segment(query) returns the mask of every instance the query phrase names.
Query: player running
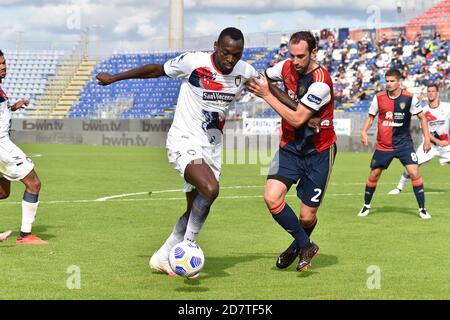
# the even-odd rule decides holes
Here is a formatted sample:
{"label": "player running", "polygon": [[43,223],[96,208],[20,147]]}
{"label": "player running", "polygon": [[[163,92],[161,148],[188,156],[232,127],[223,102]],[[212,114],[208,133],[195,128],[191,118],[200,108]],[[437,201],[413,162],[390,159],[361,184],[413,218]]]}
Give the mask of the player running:
{"label": "player running", "polygon": [[364,217],[368,215],[370,211],[370,204],[379,179],[383,170],[388,168],[393,158],[398,158],[406,169],[412,180],[413,188],[419,207],[419,214],[422,219],[430,219],[431,217],[425,208],[425,193],[422,179],[419,173],[418,159],[414,149],[412,138],[410,132],[410,125],[412,116],[415,115],[419,118],[422,128],[424,139],[422,147],[424,153],[427,153],[431,147],[427,120],[423,112],[420,101],[416,96],[401,88],[401,73],[397,70],[390,70],[386,72],[386,84],[387,90],[376,94],[369,109],[369,115],[363,126],[361,134],[361,140],[364,145],[368,146],[369,141],[367,133],[373,122],[376,115],[378,115],[378,125],[376,149],[374,153],[370,166],[371,170],[366,185],[364,199],[365,203],[357,216]]}
{"label": "player running", "polygon": [[213,203],[219,193],[219,179],[221,168],[222,132],[225,121],[225,113],[231,104],[245,87],[244,83],[250,78],[259,76],[257,72],[250,64],[240,60],[244,49],[244,38],[242,32],[235,28],[226,28],[220,34],[218,39],[214,44],[214,53],[196,52],[185,53],[167,62],[163,65],[155,64],[150,64],[116,75],[111,75],[104,73],[97,75],[100,85],[108,85],[117,81],[136,78],[155,78],[163,76],[182,79],[174,120],[168,134],[166,146],[169,161],[185,180],[184,189],[187,201],[187,210],[179,219],[175,225],[171,234],[159,250],[154,253],[149,262],[150,267],[170,275],[175,275],[169,265],[168,258],[171,248],[182,240],[187,240],[195,242]]}
{"label": "player running", "polygon": [[[5,199],[9,197],[10,191],[11,181],[21,181],[25,186],[25,191],[23,195],[22,208],[22,223],[19,236],[16,240],[16,244],[47,244],[47,242],[32,234],[32,225],[35,220],[39,202],[38,199],[41,183],[34,169],[34,165],[31,159],[26,156],[23,151],[14,144],[10,139],[11,113],[20,109],[29,104],[28,100],[23,99],[11,106],[9,100],[5,92],[0,88],[0,199]],[[0,84],[7,74],[6,60],[2,51],[0,49]],[[9,230],[0,235],[0,241],[4,240],[12,234]]]}
{"label": "player running", "polygon": [[[450,120],[450,104],[448,103],[441,102],[439,96],[439,87],[435,84],[430,84],[427,88],[428,105],[424,107],[423,111],[428,121],[429,129],[431,134],[430,137],[432,144],[431,149],[427,154],[423,150],[423,141],[416,151],[419,166],[429,161],[435,157],[439,157],[441,165],[450,164],[450,142],[449,138]],[[389,192],[390,195],[394,195],[398,194],[403,190],[406,183],[410,178],[409,174],[405,171],[401,177],[397,187]]]}
{"label": "player running", "polygon": [[[336,154],[336,137],[333,125],[334,105],[332,80],[327,70],[314,62],[317,52],[316,40],[311,33],[302,31],[292,34],[289,43],[290,58],[266,70],[266,76],[259,81],[251,81],[248,85],[250,91],[262,98],[282,117],[282,135],[279,149],[273,161],[267,180],[264,193],[265,202],[272,216],[278,224],[291,234],[294,240],[290,245],[278,258],[276,264],[277,268],[285,268],[291,265],[298,256],[299,260],[296,268],[299,272],[304,271],[310,266],[312,258],[319,253],[318,245],[310,241],[309,237],[317,224],[317,219],[316,215],[324,195]],[[297,195],[302,202],[298,218],[285,199],[287,193],[293,184],[297,184]],[[268,83],[267,79],[274,81],[283,81],[287,95]],[[320,118],[320,128],[319,133],[307,124],[313,118]]]}

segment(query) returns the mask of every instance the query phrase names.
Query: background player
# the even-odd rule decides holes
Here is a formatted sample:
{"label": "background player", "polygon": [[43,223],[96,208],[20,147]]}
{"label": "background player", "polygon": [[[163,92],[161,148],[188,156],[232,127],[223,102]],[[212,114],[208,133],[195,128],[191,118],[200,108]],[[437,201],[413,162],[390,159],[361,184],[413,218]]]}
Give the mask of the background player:
{"label": "background player", "polygon": [[[424,107],[423,111],[428,121],[431,143],[431,149],[427,154],[423,150],[423,141],[416,151],[419,166],[429,161],[435,157],[439,157],[441,165],[450,164],[450,142],[449,138],[450,120],[450,104],[448,103],[441,102],[439,96],[439,87],[435,84],[427,85],[427,92],[428,104]],[[402,175],[396,188],[390,191],[389,194],[393,195],[398,194],[402,191],[406,183],[411,178],[406,170]]]}
{"label": "background player", "polygon": [[[34,165],[31,159],[26,156],[23,151],[19,148],[10,140],[11,112],[18,110],[29,104],[28,100],[23,99],[11,106],[8,98],[5,92],[0,88],[0,199],[5,199],[9,197],[11,181],[22,181],[25,186],[25,191],[23,195],[22,208],[22,222],[20,234],[16,240],[16,244],[46,244],[47,242],[32,234],[31,233],[32,225],[35,219],[39,203],[38,198],[41,186],[41,183],[34,169]],[[0,84],[7,74],[6,60],[2,51],[0,51]],[[10,232],[4,232],[3,237],[10,235]]]}
{"label": "background player", "polygon": [[419,207],[419,214],[421,218],[426,219],[432,218],[425,209],[425,196],[423,182],[420,176],[417,161],[417,156],[414,150],[413,143],[410,132],[410,124],[412,115],[417,115],[420,121],[424,138],[423,149],[426,154],[430,149],[430,139],[427,120],[422,111],[421,103],[418,98],[407,91],[401,88],[401,73],[397,70],[390,70],[386,72],[386,83],[387,91],[376,94],[370,107],[368,117],[364,124],[361,134],[361,141],[367,147],[369,142],[367,133],[373,122],[376,115],[378,115],[378,124],[376,149],[373,155],[370,167],[371,169],[366,185],[364,199],[365,203],[357,216],[364,217],[368,215],[370,210],[370,204],[379,179],[383,170],[388,168],[393,158],[398,158],[406,169],[406,170],[411,177],[414,191]]}
{"label": "background player", "polygon": [[[249,89],[254,93],[264,99],[282,118],[282,136],[278,153],[275,157],[266,182],[264,197],[267,206],[274,219],[289,233],[294,237],[294,241],[278,258],[276,264],[277,268],[286,268],[299,256],[297,271],[304,271],[309,267],[312,259],[319,251],[318,245],[310,241],[309,237],[317,223],[316,214],[324,195],[334,161],[336,150],[335,144],[336,138],[333,125],[334,102],[332,80],[326,69],[316,63],[317,46],[315,37],[309,32],[302,31],[292,34],[289,43],[289,50],[290,58],[266,70],[267,78],[263,76],[262,81],[253,81],[248,84]],[[291,186],[297,183],[297,195],[302,201],[299,218],[285,201],[285,197]],[[268,84],[267,79],[278,81],[283,81],[287,94],[279,93],[274,86]],[[308,121],[313,117],[320,118],[320,128],[319,132],[308,126]]]}
{"label": "background player", "polygon": [[153,254],[150,260],[151,267],[167,274],[174,275],[168,263],[169,252],[174,245],[183,240],[195,241],[208,215],[212,204],[219,194],[219,178],[221,167],[222,131],[225,120],[225,113],[229,106],[244,88],[244,84],[249,78],[258,76],[257,71],[249,64],[240,60],[244,49],[244,38],[242,32],[235,28],[226,28],[220,34],[218,39],[214,44],[214,53],[196,52],[185,53],[167,62],[163,65],[151,64],[116,75],[101,73],[96,77],[101,85],[107,85],[116,81],[135,78],[154,78],[165,76],[182,79],[174,120],[169,131],[166,145],[169,161],[185,180],[185,188],[187,203],[187,210],[179,219],[169,237],[159,250]]}

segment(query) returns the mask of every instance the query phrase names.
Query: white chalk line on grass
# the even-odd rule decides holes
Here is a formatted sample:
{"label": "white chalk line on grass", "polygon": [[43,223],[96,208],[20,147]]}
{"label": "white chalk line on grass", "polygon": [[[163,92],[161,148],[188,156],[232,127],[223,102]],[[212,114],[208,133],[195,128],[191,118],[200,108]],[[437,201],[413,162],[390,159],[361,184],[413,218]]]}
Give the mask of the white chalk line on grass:
{"label": "white chalk line on grass", "polygon": [[[128,199],[122,198],[116,199],[112,199],[109,201],[87,200],[70,200],[48,201],[42,201],[39,203],[48,205],[55,204],[65,204],[88,203],[95,203],[106,202],[110,203],[117,202],[128,202],[151,201],[181,201],[185,200],[185,197],[159,198],[152,198],[148,198],[134,199]],[[218,200],[227,199],[242,199],[263,198],[263,195],[240,195],[238,196],[219,196]],[[326,197],[331,197],[354,196],[362,196],[362,193],[339,193],[337,194],[326,194]],[[0,202],[0,206],[5,205],[19,205],[23,202]],[[426,192],[427,195],[445,194],[447,192]],[[393,197],[395,196],[379,193],[376,197],[383,196]],[[413,192],[404,192],[401,194],[413,194]],[[285,197],[298,197],[295,195],[288,195]],[[147,192],[143,194],[149,194]]]}
{"label": "white chalk line on grass", "polygon": [[[131,193],[109,196],[96,199],[96,201],[106,201],[114,199],[130,197],[131,196],[140,195],[144,195],[161,194],[166,193],[183,192],[183,190],[181,189],[171,189],[167,190],[162,190],[146,192]],[[263,186],[231,186],[227,187],[220,187],[220,189],[234,189],[263,188]]]}
{"label": "white chalk line on grass", "polygon": [[[147,195],[151,196],[153,194],[159,194],[170,193],[183,192],[183,189],[170,189],[166,190],[161,190],[146,192],[128,193],[109,196],[99,198],[94,201],[102,201],[100,202],[106,201],[140,195]],[[255,186],[234,186],[220,187],[221,190],[226,189],[242,189],[259,188],[263,191],[264,186],[257,185],[259,186],[253,185]],[[366,183],[354,182],[348,182],[346,183],[331,183],[328,185],[357,185],[364,186]],[[441,183],[438,185],[450,185],[450,183]],[[351,194],[338,194],[341,195],[357,195],[353,193]],[[433,192],[427,192],[427,194],[433,194]],[[445,192],[434,192],[440,194]],[[387,182],[383,184],[392,184]]]}

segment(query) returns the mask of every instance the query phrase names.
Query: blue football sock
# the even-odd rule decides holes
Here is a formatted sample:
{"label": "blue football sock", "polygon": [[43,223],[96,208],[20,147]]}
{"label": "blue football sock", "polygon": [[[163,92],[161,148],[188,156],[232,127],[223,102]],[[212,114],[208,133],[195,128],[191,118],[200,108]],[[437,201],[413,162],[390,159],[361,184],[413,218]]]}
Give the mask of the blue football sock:
{"label": "blue football sock", "polygon": [[273,218],[277,221],[277,223],[285,229],[289,233],[295,238],[296,244],[298,248],[304,248],[310,245],[310,241],[303,227],[295,214],[288,204],[285,204],[284,208],[280,212],[276,214],[272,214]]}
{"label": "blue football sock", "polygon": [[425,208],[425,197],[424,186],[422,183],[421,185],[413,186],[413,188],[417,202],[419,206],[419,208]]}

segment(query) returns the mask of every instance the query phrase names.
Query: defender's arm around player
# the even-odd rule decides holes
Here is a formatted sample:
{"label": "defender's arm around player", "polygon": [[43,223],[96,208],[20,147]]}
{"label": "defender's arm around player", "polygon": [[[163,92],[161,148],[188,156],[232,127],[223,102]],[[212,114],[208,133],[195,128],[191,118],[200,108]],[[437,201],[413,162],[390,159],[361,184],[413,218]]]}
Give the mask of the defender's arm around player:
{"label": "defender's arm around player", "polygon": [[300,103],[297,106],[296,110],[294,110],[290,107],[280,101],[272,92],[269,87],[268,81],[265,75],[261,75],[261,78],[250,81],[247,86],[251,92],[260,97],[264,99],[280,116],[282,118],[286,120],[288,124],[295,128],[298,128],[307,123],[314,114],[314,110],[307,107]]}

